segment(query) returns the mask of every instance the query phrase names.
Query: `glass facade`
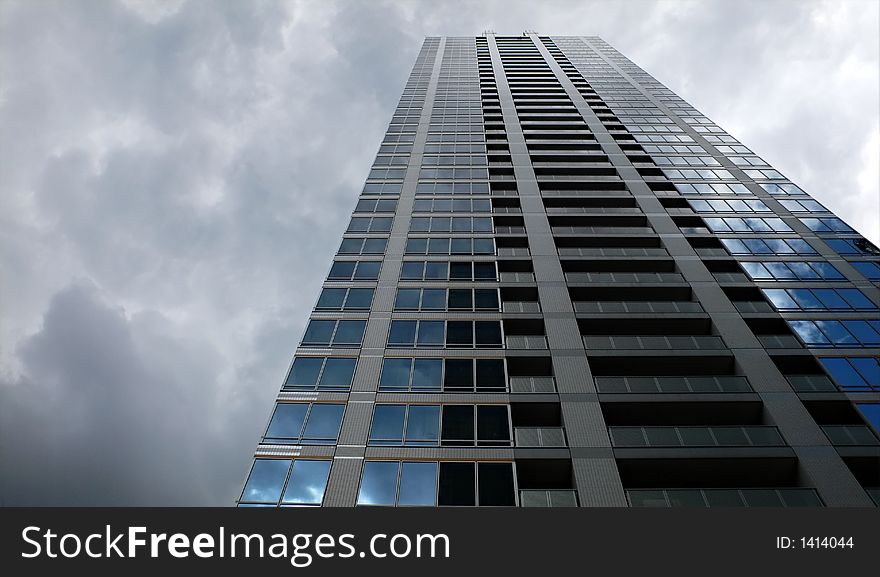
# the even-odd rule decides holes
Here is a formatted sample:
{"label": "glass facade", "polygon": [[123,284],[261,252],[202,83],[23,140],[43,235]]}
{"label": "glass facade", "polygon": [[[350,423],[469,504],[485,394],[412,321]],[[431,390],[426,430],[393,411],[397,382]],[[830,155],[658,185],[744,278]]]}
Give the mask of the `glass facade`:
{"label": "glass facade", "polygon": [[736,139],[598,37],[505,36],[488,33],[477,37],[428,37],[424,42],[365,183],[274,406],[237,502],[241,506],[625,506],[642,507],[873,506],[880,480],[880,314],[880,250]]}

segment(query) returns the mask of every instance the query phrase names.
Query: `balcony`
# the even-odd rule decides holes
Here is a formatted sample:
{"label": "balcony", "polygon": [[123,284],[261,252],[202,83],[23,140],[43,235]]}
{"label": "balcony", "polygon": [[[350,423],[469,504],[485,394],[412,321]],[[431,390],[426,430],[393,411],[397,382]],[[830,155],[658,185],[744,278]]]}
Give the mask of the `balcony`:
{"label": "balcony", "polygon": [[669,272],[568,272],[564,274],[567,282],[580,284],[593,283],[683,283],[684,280],[681,274]]}
{"label": "balcony", "polygon": [[551,376],[511,376],[509,380],[510,388],[510,393],[556,393],[555,378]]}
{"label": "balcony", "polygon": [[628,350],[717,350],[726,348],[721,337],[710,335],[674,335],[670,336],[662,335],[585,335],[583,339],[585,348],[589,350],[605,350],[612,349],[617,350],[621,349]]}
{"label": "balcony", "polygon": [[624,393],[647,394],[730,393],[744,393],[753,392],[746,378],[742,376],[729,375],[731,376],[607,376],[594,378],[598,392],[611,394]]}
{"label": "balcony", "polygon": [[631,507],[819,507],[823,505],[815,490],[810,488],[789,488],[712,488],[700,489],[696,488],[678,489],[639,489],[625,491]]}
{"label": "balcony", "polygon": [[515,427],[514,432],[515,446],[520,447],[566,447],[567,443],[563,427]]}
{"label": "balcony", "polygon": [[864,425],[823,425],[821,428],[833,445],[838,446],[879,446],[880,442],[870,428]]}
{"label": "balcony", "polygon": [[537,350],[546,349],[548,348],[546,336],[542,335],[506,335],[506,348],[511,349]]}
{"label": "balcony", "polygon": [[632,427],[614,426],[609,428],[613,447],[782,447],[786,445],[776,426],[713,426],[709,427],[689,426],[672,427],[668,426]]}
{"label": "balcony", "polygon": [[574,301],[573,305],[576,313],[702,313],[703,309],[698,302],[686,301]]}
{"label": "balcony", "polygon": [[520,507],[578,507],[576,491],[572,490],[520,490]]}

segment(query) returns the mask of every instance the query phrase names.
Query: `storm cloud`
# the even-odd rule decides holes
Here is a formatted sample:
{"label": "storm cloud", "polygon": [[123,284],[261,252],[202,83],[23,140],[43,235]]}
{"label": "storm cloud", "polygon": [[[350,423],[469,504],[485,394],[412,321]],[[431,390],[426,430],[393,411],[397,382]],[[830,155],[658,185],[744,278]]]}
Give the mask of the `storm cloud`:
{"label": "storm cloud", "polygon": [[231,505],[237,496],[256,442],[397,99],[425,35],[475,35],[486,29],[516,34],[528,29],[551,35],[599,35],[712,118],[875,242],[879,240],[878,5],[875,1],[607,2],[383,2],[314,0],[302,2],[128,2],[5,1],[0,8],[0,505]]}

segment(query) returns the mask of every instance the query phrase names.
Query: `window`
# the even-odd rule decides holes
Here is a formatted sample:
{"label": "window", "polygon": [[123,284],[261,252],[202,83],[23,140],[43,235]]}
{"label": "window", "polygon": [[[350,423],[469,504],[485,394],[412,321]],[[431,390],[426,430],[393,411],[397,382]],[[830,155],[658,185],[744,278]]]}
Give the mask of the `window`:
{"label": "window", "polygon": [[775,196],[798,195],[807,195],[804,191],[792,183],[759,183],[760,187],[770,194]]}
{"label": "window", "polygon": [[856,403],[857,408],[868,423],[880,434],[880,403]]}
{"label": "window", "polygon": [[387,243],[387,238],[349,237],[351,238],[344,238],[339,250],[339,254],[350,254],[354,255],[363,254],[384,254]]}
{"label": "window", "polygon": [[875,310],[879,308],[865,296],[860,290],[854,288],[850,289],[761,289],[769,301],[779,310]]}
{"label": "window", "polygon": [[369,310],[372,302],[374,289],[370,288],[352,288],[348,289],[340,288],[324,288],[316,305],[316,310]]}
{"label": "window", "polygon": [[863,255],[876,256],[880,255],[880,250],[864,238],[856,238],[854,239],[825,239],[825,242],[840,255]]}
{"label": "window", "polygon": [[423,237],[421,238],[408,238],[406,243],[405,254],[440,254],[444,255],[457,254],[477,254],[495,255],[495,244],[493,238],[473,238]]}
{"label": "window", "polygon": [[470,281],[493,281],[497,279],[496,263],[492,262],[457,262],[435,261],[403,261],[400,277],[401,280],[447,280]]}
{"label": "window", "polygon": [[740,262],[739,264],[752,280],[847,280],[832,264],[822,261],[813,261],[809,262],[799,261],[793,261],[777,262],[766,261],[762,262]]}
{"label": "window", "polygon": [[352,217],[346,232],[364,232],[375,233],[390,232],[393,219],[390,217]]}
{"label": "window", "polygon": [[731,200],[689,200],[688,202],[693,210],[697,212],[770,212],[770,209],[761,200],[745,200],[733,199]]}
{"label": "window", "polygon": [[368,280],[377,280],[381,266],[381,261],[334,261],[328,276],[328,280],[339,281],[348,281],[353,280],[357,281]]}
{"label": "window", "polygon": [[731,255],[795,255],[806,255],[817,254],[816,250],[803,239],[782,239],[764,238],[736,239],[724,238],[719,240]]}
{"label": "window", "polygon": [[285,389],[310,390],[346,390],[350,389],[353,375],[357,359],[341,357],[296,357],[288,375],[285,385]]}
{"label": "window", "polygon": [[267,443],[332,444],[337,440],[345,405],[340,404],[294,403],[278,403],[276,407],[264,438]]}
{"label": "window", "polygon": [[490,191],[489,183],[485,182],[424,182],[420,181],[417,185],[416,191],[416,195],[447,194],[457,194],[468,195],[473,194],[488,195]]}
{"label": "window", "polygon": [[500,321],[482,321],[392,320],[389,333],[388,342],[388,347],[441,347],[445,346],[450,347],[500,347],[502,343]]}
{"label": "window", "polygon": [[363,192],[365,194],[400,194],[402,187],[402,183],[386,182],[375,182],[371,183],[369,182],[364,185]]}
{"label": "window", "polygon": [[844,390],[880,390],[880,358],[874,357],[820,357],[819,360],[825,370],[839,387]]}
{"label": "window", "polygon": [[516,491],[512,462],[442,462],[368,461],[364,465],[357,505],[403,506],[412,505],[431,506],[516,506]]}
{"label": "window", "polygon": [[682,156],[652,156],[653,161],[659,166],[718,166],[721,164],[711,156],[690,156],[686,157]]}
{"label": "window", "polygon": [[816,201],[811,199],[781,199],[779,201],[782,206],[791,212],[828,212],[828,209]]}
{"label": "window", "polygon": [[405,358],[385,358],[379,385],[379,391],[436,392],[442,390],[450,391],[502,392],[507,390],[503,359],[457,359]]}
{"label": "window", "polygon": [[331,465],[331,460],[294,459],[255,459],[254,463],[239,502],[243,506],[260,504],[267,505],[274,505],[279,503],[283,506],[321,505],[324,495]]}
{"label": "window", "polygon": [[700,195],[735,194],[752,194],[744,184],[738,183],[674,183],[675,188],[683,195],[700,194]]}
{"label": "window", "polygon": [[874,281],[880,281],[880,264],[866,261],[862,261],[860,262],[851,262],[850,264],[862,275],[869,280]]}
{"label": "window", "polygon": [[706,218],[704,219],[709,229],[713,232],[792,232],[792,229],[779,218],[749,218],[725,217],[723,218]]}
{"label": "window", "polygon": [[499,301],[497,289],[416,289],[402,288],[397,291],[394,308],[396,310],[420,310],[424,311],[435,310],[499,310]]}
{"label": "window", "polygon": [[492,219],[487,217],[413,217],[410,222],[410,232],[417,232],[476,233],[493,232],[493,226]]}
{"label": "window", "polygon": [[421,168],[419,172],[419,179],[442,179],[465,180],[473,179],[476,180],[487,180],[489,175],[487,168],[453,168]]}
{"label": "window", "polygon": [[397,200],[373,199],[360,199],[356,205],[355,212],[395,212],[397,207]]}
{"label": "window", "polygon": [[667,179],[671,180],[682,179],[709,180],[733,180],[733,176],[729,171],[721,169],[667,169],[662,170]]}
{"label": "window", "polygon": [[373,180],[382,179],[397,180],[401,180],[405,177],[406,169],[404,168],[372,168],[368,176],[368,179]]}
{"label": "window", "polygon": [[375,445],[439,446],[440,437],[440,405],[416,405],[376,404],[374,410],[373,419],[370,432],[369,443]]}
{"label": "window", "polygon": [[747,176],[753,179],[760,180],[766,179],[769,180],[784,180],[785,178],[782,174],[775,170],[770,169],[760,170],[747,169],[743,171]]}
{"label": "window", "polygon": [[880,346],[880,320],[873,320],[869,321],[861,320],[792,320],[787,322],[803,343],[809,347],[875,347]]}
{"label": "window", "polygon": [[488,198],[482,199],[473,199],[466,198],[462,199],[418,199],[414,201],[413,212],[437,212],[439,213],[462,212],[468,213],[473,212],[492,212],[491,202]]}
{"label": "window", "polygon": [[360,346],[363,339],[366,321],[362,320],[311,320],[302,341],[302,346]]}
{"label": "window", "polygon": [[830,217],[828,218],[800,218],[799,220],[813,232],[854,232],[852,228],[850,227],[839,218]]}
{"label": "window", "polygon": [[438,463],[431,462],[367,461],[364,465],[357,505],[402,506],[437,506],[437,477]]}

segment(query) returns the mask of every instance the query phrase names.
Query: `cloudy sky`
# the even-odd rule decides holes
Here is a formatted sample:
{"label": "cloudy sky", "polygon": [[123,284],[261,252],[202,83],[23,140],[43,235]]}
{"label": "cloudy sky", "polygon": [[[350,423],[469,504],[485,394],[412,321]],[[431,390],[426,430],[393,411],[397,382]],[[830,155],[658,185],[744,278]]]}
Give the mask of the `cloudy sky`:
{"label": "cloudy sky", "polygon": [[833,1],[489,2],[414,1],[188,2],[0,1],[0,504],[145,505],[231,505],[237,495],[255,445],[348,217],[424,35],[475,35],[485,29],[517,34],[526,28],[553,35],[598,34],[727,129],[875,242],[880,238],[878,176],[878,1]]}

